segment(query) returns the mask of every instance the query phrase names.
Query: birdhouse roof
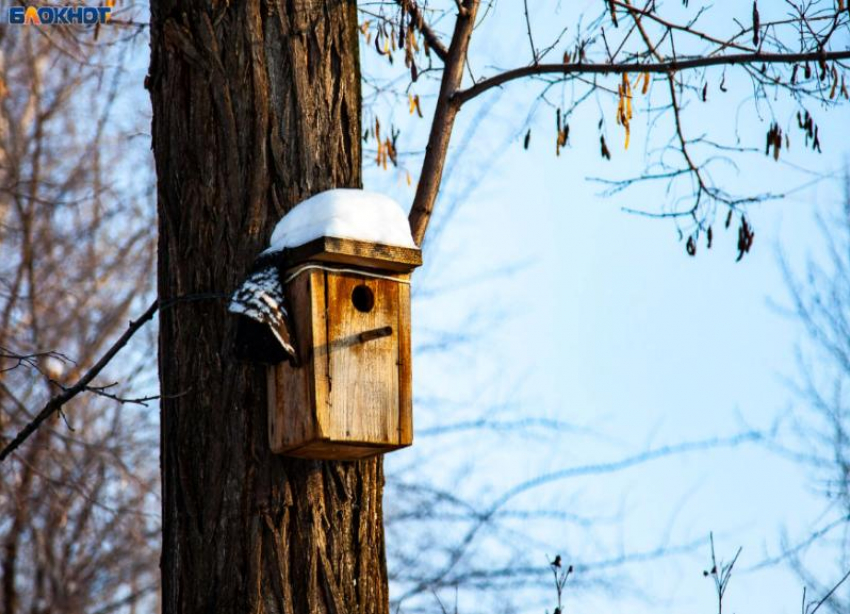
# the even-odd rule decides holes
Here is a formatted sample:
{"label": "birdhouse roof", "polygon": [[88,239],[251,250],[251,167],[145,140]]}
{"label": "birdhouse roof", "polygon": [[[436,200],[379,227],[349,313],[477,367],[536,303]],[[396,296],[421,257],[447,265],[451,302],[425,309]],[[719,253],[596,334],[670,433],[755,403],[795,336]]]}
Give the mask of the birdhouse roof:
{"label": "birdhouse roof", "polygon": [[421,264],[421,253],[413,241],[407,216],[401,206],[391,198],[382,194],[355,189],[335,189],[320,193],[298,204],[279,221],[273,232],[266,255],[287,249],[287,264],[294,265],[309,260],[342,263],[396,271],[409,271]]}

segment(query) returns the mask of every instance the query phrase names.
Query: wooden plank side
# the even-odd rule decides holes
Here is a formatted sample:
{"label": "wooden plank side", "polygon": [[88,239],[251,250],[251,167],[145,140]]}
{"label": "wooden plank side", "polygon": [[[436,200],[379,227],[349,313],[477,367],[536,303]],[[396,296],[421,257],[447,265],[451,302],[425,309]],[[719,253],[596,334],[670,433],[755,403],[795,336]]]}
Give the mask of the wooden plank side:
{"label": "wooden plank side", "polygon": [[316,438],[315,399],[312,391],[313,367],[312,298],[310,292],[311,275],[304,275],[292,281],[286,289],[288,303],[291,307],[291,322],[293,329],[301,366],[295,369],[287,362],[269,368],[269,394],[275,397],[270,397],[269,426],[270,445],[273,452],[279,453],[295,445],[301,445]]}
{"label": "wooden plank side", "polygon": [[[328,393],[330,416],[325,433],[331,440],[386,445],[398,445],[398,376],[397,363],[399,295],[397,282],[350,274],[327,273],[327,283],[329,375],[329,388]],[[374,304],[368,312],[360,311],[353,305],[352,294],[357,286],[365,286],[373,294]],[[360,335],[388,327],[393,331],[388,335],[362,340]]]}
{"label": "wooden plank side", "polygon": [[414,248],[408,248],[330,237],[322,237],[301,246],[287,250],[285,264],[286,269],[308,261],[325,262],[358,266],[394,272],[409,272],[422,264],[421,250]]}
{"label": "wooden plank side", "polygon": [[[398,315],[398,347],[397,358],[398,400],[398,443],[401,447],[411,445],[413,441],[413,404],[412,371],[411,324],[410,285],[404,284],[397,284],[399,300]],[[402,278],[408,280],[410,276],[405,274]]]}
{"label": "wooden plank side", "polygon": [[315,419],[315,438],[327,438],[331,419],[331,401],[329,393],[331,384],[329,368],[330,359],[327,340],[328,336],[328,295],[327,288],[328,284],[327,275],[324,271],[316,270],[305,273],[300,276],[309,278],[309,288],[311,311],[311,374],[312,378],[310,391]]}

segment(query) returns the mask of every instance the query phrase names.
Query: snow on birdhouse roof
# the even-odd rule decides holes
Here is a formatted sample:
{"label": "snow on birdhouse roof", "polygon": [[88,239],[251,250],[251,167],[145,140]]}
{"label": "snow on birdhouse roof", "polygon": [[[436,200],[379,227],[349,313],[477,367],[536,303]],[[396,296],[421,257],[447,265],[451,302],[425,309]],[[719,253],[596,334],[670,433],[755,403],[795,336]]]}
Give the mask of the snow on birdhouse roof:
{"label": "snow on birdhouse roof", "polygon": [[402,247],[417,248],[412,238],[407,216],[401,206],[391,198],[385,195],[358,189],[333,189],[318,194],[298,204],[279,221],[274,230],[266,254],[303,245],[321,237],[332,237]]}

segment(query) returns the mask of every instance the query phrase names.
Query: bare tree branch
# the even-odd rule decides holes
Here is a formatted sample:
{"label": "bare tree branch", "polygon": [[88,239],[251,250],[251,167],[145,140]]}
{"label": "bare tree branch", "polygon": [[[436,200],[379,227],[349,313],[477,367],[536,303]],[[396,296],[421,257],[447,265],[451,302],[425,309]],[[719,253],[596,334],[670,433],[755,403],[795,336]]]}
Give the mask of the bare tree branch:
{"label": "bare tree branch", "polygon": [[838,61],[850,59],[850,50],[843,51],[791,53],[745,53],[693,58],[683,60],[675,59],[665,62],[644,63],[640,62],[630,62],[615,64],[599,63],[537,64],[509,70],[493,77],[481,80],[470,87],[456,92],[453,100],[461,105],[491,89],[517,79],[548,74],[570,75],[575,74],[591,74],[658,73],[669,74],[682,71],[717,66],[747,65],[754,64],[793,64],[797,63]]}
{"label": "bare tree branch", "polygon": [[815,604],[814,608],[810,610],[806,607],[804,614],[815,614],[820,608],[823,605],[830,599],[841,586],[842,584],[850,578],[850,571],[848,571],[832,588],[824,597]]}
{"label": "bare tree branch", "polygon": [[130,322],[128,328],[91,369],[86,372],[75,384],[65,389],[62,393],[51,398],[35,418],[24,427],[13,440],[0,451],[0,462],[2,462],[35,432],[41,424],[77,395],[89,389],[89,384],[127,343],[133,336],[147,321],[151,320],[159,307],[159,303],[156,299],[137,320]]}
{"label": "bare tree branch", "polygon": [[413,238],[417,245],[421,245],[430,219],[441,181],[443,169],[453,126],[460,104],[456,96],[462,80],[470,41],[480,0],[463,0],[463,11],[459,12],[450,46],[428,143],[418,186],[409,217]]}

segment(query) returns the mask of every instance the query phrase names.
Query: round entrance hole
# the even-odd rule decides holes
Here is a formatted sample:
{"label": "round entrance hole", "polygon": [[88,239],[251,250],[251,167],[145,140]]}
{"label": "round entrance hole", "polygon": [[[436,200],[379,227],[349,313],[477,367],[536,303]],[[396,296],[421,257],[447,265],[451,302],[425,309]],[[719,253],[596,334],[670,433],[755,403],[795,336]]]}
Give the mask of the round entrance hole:
{"label": "round entrance hole", "polygon": [[352,292],[351,299],[354,306],[358,311],[365,313],[371,312],[374,307],[375,300],[373,291],[367,285],[357,285]]}

